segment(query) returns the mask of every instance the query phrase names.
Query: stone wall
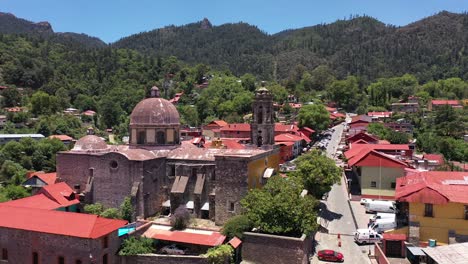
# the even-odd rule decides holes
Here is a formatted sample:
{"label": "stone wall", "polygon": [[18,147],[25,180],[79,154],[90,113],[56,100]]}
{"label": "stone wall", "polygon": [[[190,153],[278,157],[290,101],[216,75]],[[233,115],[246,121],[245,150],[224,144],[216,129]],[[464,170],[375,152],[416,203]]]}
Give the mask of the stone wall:
{"label": "stone wall", "polygon": [[37,253],[39,263],[58,263],[59,257],[63,257],[66,263],[75,263],[78,259],[85,263],[90,263],[94,261],[97,263],[102,263],[103,256],[107,254],[108,264],[119,264],[119,257],[116,255],[120,245],[120,241],[116,231],[108,235],[108,248],[103,248],[103,238],[91,239],[59,235],[7,228],[0,228],[0,248],[8,250],[8,263],[32,263],[33,253]]}
{"label": "stone wall", "polygon": [[120,256],[120,264],[152,264],[156,263],[167,264],[210,264],[206,258],[198,256],[173,256],[153,254],[144,254],[146,255],[128,256]]}
{"label": "stone wall", "polygon": [[304,264],[309,263],[309,255],[312,249],[312,239],[304,235],[300,238],[289,237],[246,232],[244,232],[242,251],[242,259],[246,261],[261,264],[273,264],[271,263],[280,264]]}
{"label": "stone wall", "polygon": [[222,225],[230,218],[241,213],[241,209],[240,200],[248,193],[248,159],[244,158],[245,159],[220,156],[216,156],[216,182],[215,205],[215,221],[217,225]]}

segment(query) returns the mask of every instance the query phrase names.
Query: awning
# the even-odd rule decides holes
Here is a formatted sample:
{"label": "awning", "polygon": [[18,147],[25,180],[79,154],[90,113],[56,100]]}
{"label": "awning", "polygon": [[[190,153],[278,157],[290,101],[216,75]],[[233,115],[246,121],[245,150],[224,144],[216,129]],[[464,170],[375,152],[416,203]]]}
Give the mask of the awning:
{"label": "awning", "polygon": [[194,209],[194,202],[192,201],[188,201],[186,204],[186,208],[189,209]]}
{"label": "awning", "polygon": [[170,207],[171,203],[170,204],[170,200],[166,200],[166,201],[162,203],[162,207]]}
{"label": "awning", "polygon": [[263,176],[263,178],[267,178],[267,179],[271,177],[274,173],[274,168],[267,168],[264,173]]}
{"label": "awning", "polygon": [[208,211],[209,209],[209,203],[207,202],[205,203],[204,204],[201,209],[202,210]]}

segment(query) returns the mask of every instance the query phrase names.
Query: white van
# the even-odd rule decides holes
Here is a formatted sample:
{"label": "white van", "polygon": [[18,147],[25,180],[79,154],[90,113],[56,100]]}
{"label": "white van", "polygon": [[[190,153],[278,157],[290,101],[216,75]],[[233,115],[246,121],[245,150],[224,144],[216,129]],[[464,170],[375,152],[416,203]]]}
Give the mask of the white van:
{"label": "white van", "polygon": [[395,219],[379,219],[377,220],[369,226],[369,229],[371,229],[378,233],[381,233],[388,230],[394,229],[396,228],[396,224]]}
{"label": "white van", "polygon": [[382,235],[378,233],[373,230],[367,229],[359,229],[355,232],[354,233],[354,241],[359,244],[371,244],[376,242],[380,242],[382,238]]}
{"label": "white van", "polygon": [[376,213],[378,214],[371,215],[369,218],[369,223],[371,223],[379,219],[395,219],[395,213]]}
{"label": "white van", "polygon": [[391,201],[370,201],[364,205],[365,207],[366,213],[384,212],[385,213],[395,213],[395,202]]}

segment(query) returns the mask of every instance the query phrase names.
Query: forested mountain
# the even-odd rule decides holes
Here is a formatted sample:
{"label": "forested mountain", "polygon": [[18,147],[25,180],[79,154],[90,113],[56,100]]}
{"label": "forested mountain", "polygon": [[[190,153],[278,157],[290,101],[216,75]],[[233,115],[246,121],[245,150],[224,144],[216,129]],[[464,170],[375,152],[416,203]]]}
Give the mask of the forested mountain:
{"label": "forested mountain", "polygon": [[126,37],[113,44],[115,47],[135,49],[146,54],[161,56],[173,55],[186,62],[204,63],[220,68],[227,68],[239,75],[249,72],[267,79],[274,77],[278,80],[288,78],[295,66],[302,65],[308,70],[324,64],[334,71],[335,75],[342,78],[350,74],[359,76],[370,81],[380,77],[386,77],[411,73],[416,75],[421,81],[450,77],[464,77],[468,71],[468,14],[441,13],[402,27],[386,25],[370,17],[356,17],[327,24],[286,31],[273,35],[269,35],[255,27],[244,23],[205,27],[206,21],[178,27],[171,26]]}
{"label": "forested mountain", "polygon": [[68,32],[64,33],[55,33],[49,22],[42,22],[34,23],[17,17],[12,14],[0,12],[0,33],[5,34],[19,34],[33,36],[39,36],[50,40],[54,42],[86,48],[98,48],[106,46],[104,42],[98,38],[89,36],[85,34],[81,34]]}

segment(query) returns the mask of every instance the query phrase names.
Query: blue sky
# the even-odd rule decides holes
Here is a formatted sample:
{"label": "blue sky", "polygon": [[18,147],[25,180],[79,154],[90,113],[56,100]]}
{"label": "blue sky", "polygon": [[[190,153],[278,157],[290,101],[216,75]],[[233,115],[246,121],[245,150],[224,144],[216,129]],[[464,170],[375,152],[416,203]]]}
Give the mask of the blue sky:
{"label": "blue sky", "polygon": [[13,13],[18,17],[35,22],[48,21],[56,32],[68,32],[85,33],[89,35],[98,37],[107,42],[113,42],[128,35],[163,27],[167,25],[182,25],[202,20],[205,16],[215,25],[242,21],[252,24],[269,33],[276,33],[283,30],[331,22],[357,14],[365,14],[374,17],[387,24],[404,25],[445,10],[458,13],[468,11],[468,0],[294,0],[201,0],[197,1],[189,0],[172,0],[168,1],[152,0],[0,0],[0,11]]}

